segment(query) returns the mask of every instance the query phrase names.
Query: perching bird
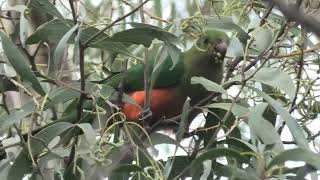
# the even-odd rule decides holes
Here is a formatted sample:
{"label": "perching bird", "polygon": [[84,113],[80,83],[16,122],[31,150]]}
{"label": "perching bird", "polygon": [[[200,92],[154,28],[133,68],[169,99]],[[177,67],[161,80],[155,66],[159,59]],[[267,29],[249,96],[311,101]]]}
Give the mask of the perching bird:
{"label": "perching bird", "polygon": [[[190,81],[193,76],[198,76],[206,78],[216,83],[220,83],[223,75],[223,60],[225,56],[229,42],[228,36],[223,32],[211,29],[205,31],[205,33],[199,37],[197,44],[192,47],[191,49],[181,54],[177,64],[172,69],[172,61],[170,57],[165,60],[161,66],[161,70],[156,80],[150,96],[150,103],[152,115],[152,122],[155,122],[164,118],[170,118],[181,114],[184,103],[188,97],[191,99],[190,104],[192,105],[198,102],[210,94],[205,89],[205,88],[198,84],[191,84]],[[130,96],[136,103],[143,107],[144,101],[144,68],[142,64],[138,64],[128,69],[123,88],[124,92]],[[126,116],[127,121],[131,121],[138,122],[141,112],[139,108],[131,104],[124,104],[122,110],[122,111]],[[117,88],[123,77],[123,74],[118,74],[108,80],[107,85]],[[194,118],[196,114],[191,115],[190,119]]]}

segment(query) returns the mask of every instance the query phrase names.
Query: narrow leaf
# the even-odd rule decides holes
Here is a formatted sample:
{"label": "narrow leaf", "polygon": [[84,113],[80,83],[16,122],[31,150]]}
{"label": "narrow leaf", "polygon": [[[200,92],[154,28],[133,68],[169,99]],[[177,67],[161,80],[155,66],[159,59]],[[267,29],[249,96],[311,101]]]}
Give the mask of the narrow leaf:
{"label": "narrow leaf", "polygon": [[[46,23],[37,28],[37,29],[32,35],[27,38],[27,44],[33,44],[37,43],[41,41],[49,42],[58,43],[63,36],[68,32],[73,25],[73,20],[66,20],[66,23],[58,19],[54,19]],[[88,46],[94,48],[98,48],[118,53],[126,55],[133,58],[138,59],[138,57],[134,56],[128,48],[122,44],[118,42],[111,42],[106,40],[110,37],[106,33],[101,33],[98,37],[91,42]],[[80,40],[84,42],[90,38],[95,34],[101,30],[93,27],[89,27],[87,28],[82,28],[80,36]],[[73,44],[76,36],[72,34],[68,42]]]}
{"label": "narrow leaf", "polygon": [[272,159],[268,166],[268,170],[269,169],[276,165],[282,166],[283,163],[287,161],[301,161],[305,162],[310,165],[319,170],[320,168],[320,156],[317,154],[305,149],[299,148],[295,148],[297,149],[292,149],[285,151]]}
{"label": "narrow leaf", "polygon": [[54,5],[47,0],[31,0],[29,5],[31,6],[29,7],[36,9],[36,10],[44,13],[49,14],[62,20],[64,20],[64,18]]}
{"label": "narrow leaf", "polygon": [[273,43],[274,38],[272,30],[269,28],[259,28],[254,34],[254,40],[250,47],[252,48],[252,54],[254,54],[258,55],[262,53],[268,49]]}
{"label": "narrow leaf", "polygon": [[80,123],[82,124],[77,124],[78,127],[81,128],[81,129],[83,132],[86,138],[87,142],[91,145],[93,145],[96,141],[96,134],[94,130],[91,125],[92,124],[86,123]]}
{"label": "narrow leaf", "polygon": [[18,74],[19,74],[21,78],[31,83],[34,90],[38,93],[43,96],[46,94],[42,88],[39,81],[38,80],[35,75],[31,70],[26,62],[27,60],[17,48],[3,32],[0,32],[0,34],[2,41],[2,45],[8,59],[10,63]]}
{"label": "narrow leaf", "polygon": [[30,100],[18,110],[14,111],[9,114],[5,114],[0,116],[0,131],[2,131],[6,130],[15,123],[29,115],[33,112],[34,112],[34,103]]}
{"label": "narrow leaf", "polygon": [[302,148],[309,149],[308,141],[307,140],[304,134],[302,129],[299,125],[296,119],[292,117],[286,109],[278,102],[260,90],[253,87],[248,87],[251,89],[255,91],[256,92],[268,102],[281,117],[285,120],[288,127],[294,139],[297,143],[298,146]]}
{"label": "narrow leaf", "polygon": [[182,140],[183,137],[187,127],[189,116],[190,102],[190,98],[188,97],[185,102],[183,107],[182,112],[181,120],[177,134],[177,139],[178,141]]}
{"label": "narrow leaf", "polygon": [[227,92],[223,87],[218,84],[207,79],[203,77],[192,77],[191,80],[191,84],[200,84],[209,91],[222,93],[223,94],[227,94]]}
{"label": "narrow leaf", "polygon": [[256,81],[261,82],[284,91],[291,99],[291,100],[294,98],[295,94],[295,89],[296,89],[292,79],[291,78],[288,74],[283,71],[279,69],[273,68],[261,68],[253,77],[252,79]]}
{"label": "narrow leaf", "polygon": [[157,39],[162,41],[166,43],[167,44],[177,45],[179,41],[179,39],[173,34],[158,27],[154,27],[154,26],[149,25],[147,26],[141,27],[124,30],[114,34],[108,41],[109,41],[134,44],[141,44],[147,47],[149,47],[154,39]]}
{"label": "narrow leaf", "polygon": [[250,132],[259,138],[264,144],[271,145],[275,145],[274,150],[278,153],[282,152],[284,149],[282,142],[278,133],[271,123],[264,119],[263,114],[268,105],[269,104],[263,103],[261,103],[254,107],[250,112],[249,119],[248,123],[251,131]]}
{"label": "narrow leaf", "polygon": [[57,66],[60,62],[61,61],[65,51],[67,44],[67,43],[71,36],[74,32],[75,31],[78,29],[79,25],[78,24],[76,25],[69,30],[62,38],[59,42],[55,50],[54,55],[54,67],[58,67]]}
{"label": "narrow leaf", "polygon": [[[234,115],[240,117],[244,117],[248,115],[249,111],[249,109],[243,106],[237,104],[233,104],[231,111]],[[214,103],[212,104],[207,105],[204,107],[209,108],[218,108],[222,109],[229,110],[232,104],[233,103]]]}
{"label": "narrow leaf", "polygon": [[239,26],[234,22],[231,16],[217,16],[211,17],[205,16],[204,18],[207,22],[206,28],[210,29],[211,28],[217,29],[225,31],[234,32],[238,34],[238,37],[241,42],[241,43],[246,44],[248,39],[251,37]]}
{"label": "narrow leaf", "polygon": [[185,150],[185,149],[179,142],[167,135],[159,133],[155,132],[157,133],[152,133],[150,136],[150,137],[152,144],[152,145],[165,144],[170,144],[175,145],[179,147],[183,150]]}
{"label": "narrow leaf", "polygon": [[194,172],[191,174],[193,174],[200,169],[199,168],[202,164],[203,161],[208,160],[217,159],[215,158],[221,157],[234,158],[239,162],[248,162],[248,160],[237,151],[229,148],[216,148],[214,149],[208,150],[208,151],[204,153],[199,156],[192,162],[190,166],[192,167],[191,171]]}

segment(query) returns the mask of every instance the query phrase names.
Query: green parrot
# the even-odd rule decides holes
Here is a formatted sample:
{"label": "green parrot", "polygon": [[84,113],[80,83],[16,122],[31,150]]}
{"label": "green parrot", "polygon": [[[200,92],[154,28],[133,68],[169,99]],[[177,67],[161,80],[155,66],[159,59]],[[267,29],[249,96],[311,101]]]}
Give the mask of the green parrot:
{"label": "green parrot", "polygon": [[[205,88],[198,84],[191,84],[191,78],[194,76],[200,76],[217,83],[221,83],[223,72],[223,62],[229,42],[229,38],[224,32],[211,29],[205,31],[199,38],[196,44],[190,49],[180,55],[177,63],[172,69],[172,60],[170,56],[167,57],[162,64],[160,71],[156,79],[152,90],[150,94],[150,109],[152,113],[152,122],[154,123],[161,119],[174,117],[181,114],[184,103],[189,96],[190,100],[190,104],[193,105],[208,96],[209,92],[205,90]],[[144,68],[143,64],[137,64],[128,69],[123,88],[124,92],[128,95],[139,105],[143,108],[144,100]],[[123,103],[122,111],[126,116],[126,120],[131,121],[138,122],[141,111],[139,108],[131,104]],[[123,78],[123,74],[118,74],[108,79],[106,84],[115,88],[117,88]],[[194,118],[196,114],[192,114],[190,119]],[[151,69],[152,71],[154,65],[152,63]]]}

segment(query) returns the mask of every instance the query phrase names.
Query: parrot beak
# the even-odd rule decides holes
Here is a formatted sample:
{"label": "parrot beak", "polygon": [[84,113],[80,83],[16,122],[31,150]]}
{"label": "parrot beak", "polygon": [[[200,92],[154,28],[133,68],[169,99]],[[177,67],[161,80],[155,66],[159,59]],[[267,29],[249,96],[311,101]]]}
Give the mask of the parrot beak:
{"label": "parrot beak", "polygon": [[215,49],[217,57],[219,58],[223,58],[225,55],[227,51],[228,45],[225,41],[222,41],[220,42],[215,45]]}

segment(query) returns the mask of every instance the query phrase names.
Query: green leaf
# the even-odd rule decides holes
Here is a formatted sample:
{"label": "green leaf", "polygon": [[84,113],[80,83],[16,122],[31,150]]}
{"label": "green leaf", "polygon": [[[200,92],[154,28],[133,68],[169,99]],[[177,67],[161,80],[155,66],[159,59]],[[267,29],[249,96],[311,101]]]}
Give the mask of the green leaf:
{"label": "green leaf", "polygon": [[278,155],[274,157],[268,165],[268,169],[269,169],[276,165],[281,166],[282,166],[283,163],[287,161],[302,161],[310,165],[319,170],[320,168],[320,156],[317,154],[308,150],[300,148],[295,148],[297,149],[292,149],[285,151]]}
{"label": "green leaf", "polygon": [[245,180],[259,180],[259,177],[258,177],[253,173],[249,171],[248,171],[238,168],[234,165],[225,165],[218,163],[216,163],[214,168],[213,170],[216,174],[217,175],[224,176],[230,179]]}
{"label": "green leaf", "polygon": [[241,28],[241,27],[234,23],[234,22],[231,16],[219,16],[212,17],[204,16],[204,18],[207,22],[206,27],[208,29],[216,29],[224,31],[234,32],[237,33],[239,39],[241,43],[246,44],[248,39],[251,37]]}
{"label": "green leaf", "polygon": [[160,73],[163,66],[162,65],[165,61],[167,58],[168,52],[167,47],[163,46],[162,46],[157,54],[157,56],[155,58],[153,69],[151,75],[149,97],[153,88],[157,78],[158,78],[159,73]]}
{"label": "green leaf", "polygon": [[9,61],[12,66],[22,79],[27,81],[30,82],[34,90],[38,93],[43,96],[46,94],[42,88],[39,81],[38,80],[35,75],[31,70],[26,62],[27,60],[17,48],[3,32],[0,32],[0,34],[2,41],[2,45],[7,57]]}
{"label": "green leaf", "polygon": [[27,36],[28,36],[29,23],[27,17],[26,19],[25,14],[26,6],[21,5],[18,5],[14,7],[18,7],[20,14],[19,31],[19,35],[21,44],[23,48],[25,48]]}
{"label": "green leaf", "polygon": [[45,14],[49,14],[62,20],[64,20],[64,18],[52,3],[51,3],[47,0],[31,0],[29,4],[30,7],[36,9],[38,11],[45,13]]}
{"label": "green leaf", "polygon": [[96,134],[94,130],[91,125],[92,124],[86,123],[80,123],[82,124],[77,124],[78,127],[81,128],[81,129],[83,132],[86,138],[87,142],[91,145],[93,145],[96,141]]}
{"label": "green leaf", "polygon": [[45,147],[42,142],[39,141],[38,139],[41,139],[47,145],[55,138],[67,130],[75,126],[74,125],[74,124],[66,122],[59,122],[54,124],[53,124],[43,129],[35,135],[33,136],[37,138],[39,138],[37,139],[33,139],[29,140],[31,141],[32,152],[35,156],[37,154],[45,148]]}
{"label": "green leaf", "polygon": [[[37,43],[41,41],[49,42],[58,43],[60,40],[71,28],[74,25],[72,20],[66,20],[66,23],[58,19],[53,19],[53,20],[43,24],[26,40],[27,44],[33,44]],[[98,37],[93,40],[88,46],[94,48],[98,48],[115,52],[129,56],[137,59],[137,57],[132,54],[130,50],[128,50],[126,46],[118,42],[111,42],[106,40],[110,37],[106,33],[101,33]],[[80,39],[83,43],[90,38],[95,34],[101,30],[92,27],[88,27],[81,30]],[[69,39],[68,43],[74,43],[75,37],[73,33]]]}
{"label": "green leaf", "polygon": [[123,165],[122,165],[114,169],[113,172],[117,173],[122,172],[128,173],[135,172],[139,172],[137,171],[143,172],[143,169],[140,167],[136,165],[132,164],[125,164]]}
{"label": "green leaf", "polygon": [[269,28],[259,28],[257,31],[253,32],[253,38],[254,40],[250,47],[251,49],[252,47],[252,54],[254,54],[258,55],[266,51],[273,43],[274,38],[272,30]]}
{"label": "green leaf", "polygon": [[[54,19],[50,21],[45,23],[38,27],[34,33],[28,37],[27,41],[25,42],[28,44],[35,44],[40,42],[41,41],[49,41],[54,43],[58,43],[61,38],[70,30],[73,25],[73,23],[71,20],[67,20],[67,24],[62,21],[58,19]],[[73,39],[75,38],[70,38]]]}
{"label": "green leaf", "polygon": [[[30,140],[32,151],[33,156],[40,153],[45,147],[43,143],[47,145],[56,137],[60,135],[60,134],[73,127],[75,126],[71,123],[61,122],[52,125],[42,130],[34,136],[38,139],[32,139]],[[20,180],[27,174],[32,173],[33,169],[32,164],[32,162],[29,156],[28,149],[25,147],[19,154],[15,160],[9,171],[7,180],[8,179],[13,180]],[[41,139],[42,141],[38,140]]]}
{"label": "green leaf", "polygon": [[200,84],[209,91],[223,93],[221,94],[226,94],[226,95],[228,94],[226,90],[221,86],[218,84],[207,79],[203,77],[192,77],[191,80],[191,84]]}
{"label": "green leaf", "polygon": [[250,128],[250,132],[256,136],[265,144],[269,145],[273,145],[275,144],[274,150],[278,153],[282,152],[284,149],[282,142],[278,133],[271,123],[264,119],[263,114],[268,105],[269,104],[263,103],[261,103],[254,107],[250,112],[248,123],[248,124]]}
{"label": "green leaf", "polygon": [[182,112],[181,119],[179,127],[177,134],[177,141],[181,141],[183,137],[186,130],[188,124],[188,120],[190,107],[190,98],[188,97],[185,102],[183,106]]}
{"label": "green leaf", "polygon": [[[60,103],[63,103],[73,99],[79,98],[80,94],[80,92],[71,89],[67,87],[59,87],[61,88],[57,88],[48,93],[48,99],[49,99],[46,103],[44,107],[44,111],[45,110],[56,105]],[[80,89],[80,83],[77,83],[73,84],[69,84],[72,88],[79,89]]]}
{"label": "green leaf", "polygon": [[[249,109],[243,106],[237,104],[233,104],[231,111],[234,115],[240,117],[244,117],[248,115],[249,111]],[[214,104],[210,104],[203,107],[210,108],[218,108],[222,109],[229,110],[232,104],[233,103],[212,103]]]}
{"label": "green leaf", "polygon": [[[183,171],[186,167],[186,165],[190,164],[191,162],[190,158],[187,156],[180,156],[176,155],[178,156],[169,157],[167,161],[163,170],[163,174],[166,175],[166,179],[170,180],[172,179]],[[175,168],[172,168],[173,167]]]}
{"label": "green leaf", "polygon": [[179,147],[183,150],[185,150],[185,149],[179,142],[164,134],[155,132],[150,135],[150,140],[151,138],[152,145],[165,144],[170,144],[175,145]]}
{"label": "green leaf", "polygon": [[191,174],[193,174],[200,169],[198,168],[201,167],[203,162],[206,160],[210,160],[215,159],[219,157],[235,158],[238,162],[247,162],[248,164],[248,159],[240,154],[241,153],[237,151],[229,148],[214,148],[216,149],[211,149],[198,156],[191,164],[190,167],[192,167],[191,171],[194,172]]}
{"label": "green leaf", "polygon": [[240,147],[246,151],[258,152],[257,151],[257,147],[256,147],[253,145],[244,140],[232,137],[228,137],[227,141],[226,142],[228,145],[230,141],[231,143],[229,144],[236,145],[238,147]]}
{"label": "green leaf", "polygon": [[298,146],[302,148],[309,149],[308,141],[307,140],[304,134],[302,129],[299,125],[296,119],[292,117],[286,109],[278,102],[260,90],[253,87],[248,87],[251,89],[255,91],[256,92],[268,102],[281,117],[285,120],[288,127],[294,139],[297,143]]}
{"label": "green leaf", "polygon": [[151,44],[154,39],[158,39],[165,42],[166,43],[173,44],[177,44],[177,42],[179,42],[178,38],[173,34],[158,28],[131,28],[133,29],[129,29],[122,31],[121,31],[113,35],[108,41],[125,43],[136,44],[141,44],[149,48]]}
{"label": "green leaf", "polygon": [[27,103],[20,108],[20,109],[10,113],[11,114],[5,114],[1,116],[0,117],[0,131],[2,131],[6,130],[16,122],[23,119],[24,118],[29,115],[33,112],[34,112],[34,104],[30,99]]}
{"label": "green leaf", "polygon": [[[19,90],[17,86],[11,81],[7,78],[7,76],[0,75],[0,93],[2,93],[8,91],[17,91]],[[1,71],[0,73],[1,75]]]}
{"label": "green leaf", "polygon": [[[257,71],[251,79],[252,80],[277,88],[283,91],[292,99],[294,98],[295,94],[295,89],[296,89],[292,79],[291,78],[288,74],[283,71],[279,69],[273,68],[262,68],[258,71]],[[241,82],[241,75],[236,75],[231,79],[227,82],[224,84],[227,84],[233,82]],[[247,77],[251,76],[254,72],[253,71],[249,71],[245,73],[245,77]]]}
{"label": "green leaf", "polygon": [[181,53],[180,49],[176,46],[171,44],[166,44],[167,48],[167,50],[170,56],[172,61],[172,65],[170,69],[171,70],[175,67],[181,58]]}
{"label": "green leaf", "polygon": [[253,76],[252,80],[258,81],[271,86],[279,89],[284,91],[291,99],[291,100],[294,98],[295,94],[295,89],[296,91],[295,85],[293,82],[293,81],[289,75],[283,71],[279,69],[273,68],[262,68]]}
{"label": "green leaf", "polygon": [[54,67],[58,67],[57,66],[60,62],[61,61],[65,51],[67,43],[71,36],[72,34],[73,36],[74,30],[75,32],[78,28],[79,26],[78,24],[74,26],[62,37],[62,38],[59,42],[55,50],[54,55]]}
{"label": "green leaf", "polygon": [[2,160],[0,163],[0,176],[3,177],[7,177],[8,172],[11,166],[10,161],[10,159],[4,159],[6,160]]}
{"label": "green leaf", "polygon": [[7,177],[4,179],[17,180],[21,180],[26,174],[31,173],[32,173],[33,169],[31,162],[31,160],[29,157],[29,155],[27,149],[24,148],[19,154],[10,168]]}
{"label": "green leaf", "polygon": [[134,28],[122,31],[115,34],[109,39],[108,40],[117,42],[135,44],[141,44],[149,48],[151,44],[154,39],[156,39],[160,40],[164,42],[168,49],[169,54],[173,63],[171,68],[173,68],[177,63],[179,59],[180,54],[180,50],[176,47],[180,44],[180,41],[177,36],[165,30],[153,25],[138,23],[129,23],[130,25],[134,27]]}
{"label": "green leaf", "polygon": [[227,51],[227,56],[233,57],[237,57],[240,56],[240,57],[244,55],[244,51],[242,45],[239,40],[238,38],[232,37],[231,36],[230,41]]}

